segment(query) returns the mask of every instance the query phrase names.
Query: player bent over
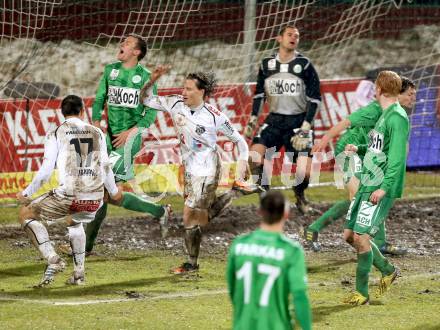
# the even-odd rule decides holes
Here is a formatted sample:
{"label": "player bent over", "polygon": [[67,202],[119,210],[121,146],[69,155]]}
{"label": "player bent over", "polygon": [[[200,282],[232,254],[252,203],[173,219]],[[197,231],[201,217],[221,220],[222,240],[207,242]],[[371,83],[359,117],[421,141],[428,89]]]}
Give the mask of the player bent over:
{"label": "player bent over", "polygon": [[257,83],[250,120],[245,129],[244,133],[247,138],[251,138],[258,121],[258,117],[266,98],[269,105],[270,112],[259,132],[254,138],[250,151],[250,163],[252,174],[258,177],[257,184],[269,189],[270,183],[264,175],[264,161],[266,156],[270,157],[269,153],[273,148],[277,151],[284,146],[286,151],[292,155],[292,161],[296,163],[296,181],[293,189],[296,197],[298,210],[303,213],[307,213],[310,209],[304,194],[309,182],[312,157],[310,153],[313,142],[313,121],[321,100],[319,77],[309,59],[296,51],[299,40],[299,30],[293,26],[284,26],[276,39],[280,46],[278,54],[263,59],[258,74]]}
{"label": "player bent over", "polygon": [[[44,160],[38,172],[29,186],[23,191],[17,194],[17,199],[24,205],[20,208],[19,221],[33,243],[47,262],[47,266],[42,279],[38,286],[42,287],[51,283],[56,273],[62,271],[65,267],[65,262],[58,256],[53,247],[47,229],[41,222],[49,223],[59,219],[66,218],[71,246],[73,254],[74,270],[72,275],[68,281],[69,284],[82,284],[85,279],[84,273],[85,247],[86,238],[82,223],[87,223],[93,220],[96,212],[102,204],[103,196],[105,187],[112,197],[117,200],[122,198],[121,193],[116,186],[107,153],[104,134],[101,130],[82,121],[84,106],[80,96],[70,95],[63,99],[60,107],[66,121],[46,135],[45,143]],[[49,177],[57,165],[59,186],[52,191],[46,193],[31,201],[31,197]]]}
{"label": "player bent over", "polygon": [[[95,126],[99,127],[105,103],[107,107],[108,120],[106,140],[108,152],[113,166],[113,170],[117,183],[126,182],[134,177],[133,166],[133,159],[140,149],[142,141],[141,134],[143,129],[147,128],[155,121],[156,111],[150,108],[144,107],[140,101],[140,89],[149,81],[151,73],[138,62],[145,57],[147,50],[147,43],[140,37],[133,34],[124,39],[120,46],[116,62],[106,65],[97,91],[93,109],[92,119]],[[108,202],[129,210],[152,214],[160,221],[162,237],[166,236],[168,228],[168,218],[171,210],[169,205],[163,206],[150,202],[131,192],[123,192],[123,197],[118,203],[112,200]],[[89,254],[92,250],[101,225],[107,213],[107,201],[96,214],[95,220],[88,225],[86,229],[87,242],[86,250]],[[157,94],[157,86],[153,85],[153,93]]]}
{"label": "player bent over", "polygon": [[[324,135],[322,139],[313,146],[312,151],[314,153],[324,152],[330,141],[341,133],[346,129],[348,130],[338,139],[335,148],[335,154],[344,172],[344,182],[348,190],[348,199],[337,202],[320,217],[311,224],[305,230],[305,238],[314,251],[320,251],[320,246],[318,239],[318,234],[329,225],[333,223],[347,213],[351,200],[358,191],[360,171],[364,155],[345,155],[344,150],[347,144],[359,145],[368,143],[368,133],[374,126],[382,113],[379,103],[377,101],[373,101],[367,105],[357,110],[346,118],[333,127]],[[414,82],[405,77],[401,77],[402,81],[402,86],[398,98],[400,105],[410,111],[416,102],[416,91]],[[386,230],[383,223],[374,238],[375,243],[383,254],[402,255],[406,254],[407,250],[389,243],[386,239]]]}
{"label": "player bent over", "polygon": [[234,240],[229,250],[226,275],[229,293],[233,306],[233,329],[265,329],[292,329],[291,311],[292,297],[296,317],[302,329],[312,329],[311,310],[307,292],[307,277],[303,250],[300,244],[287,238],[282,232],[289,215],[289,203],[279,191],[269,191],[261,194],[259,214],[263,217],[259,229],[249,234],[242,235]]}
{"label": "player bent over", "polygon": [[381,253],[372,240],[385,220],[395,198],[402,197],[406,167],[407,146],[409,131],[409,122],[407,114],[398,101],[398,96],[401,89],[401,78],[393,71],[381,71],[378,76],[376,82],[376,98],[383,110],[373,129],[368,134],[369,140],[368,145],[347,145],[346,150],[352,152],[365,153],[364,161],[361,172],[361,180],[359,188],[350,206],[345,223],[344,237],[347,242],[356,248],[358,256],[356,274],[356,291],[343,300],[345,304],[360,305],[368,303],[369,299],[368,283],[369,275],[373,264],[381,271],[382,275],[376,297],[383,295],[389,288],[399,274],[399,269],[390,263]]}
{"label": "player bent over", "polygon": [[[178,274],[196,270],[200,267],[197,263],[202,236],[202,228],[216,215],[211,212],[218,213],[232,201],[232,194],[228,193],[217,197],[216,193],[221,169],[220,157],[217,151],[217,133],[221,132],[237,146],[239,154],[237,168],[239,182],[242,182],[247,167],[248,147],[244,139],[232,125],[228,118],[216,108],[204,101],[215,89],[215,79],[213,75],[200,72],[188,74],[184,83],[182,95],[158,96],[152,96],[150,92],[152,83],[170,68],[164,67],[158,67],[153,73],[151,80],[144,88],[142,94],[144,105],[154,109],[168,112],[172,117],[180,143],[180,149],[184,171],[184,195],[185,203],[183,213],[183,220],[185,229],[184,240],[189,259],[171,272]],[[247,187],[240,184],[237,189],[247,189]]]}

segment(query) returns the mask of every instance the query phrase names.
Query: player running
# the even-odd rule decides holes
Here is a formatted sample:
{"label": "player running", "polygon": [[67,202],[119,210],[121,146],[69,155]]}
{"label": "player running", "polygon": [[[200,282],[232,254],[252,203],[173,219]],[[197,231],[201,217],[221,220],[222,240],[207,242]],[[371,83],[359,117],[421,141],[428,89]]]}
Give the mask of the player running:
{"label": "player running", "polygon": [[368,284],[369,274],[373,264],[381,271],[382,275],[376,297],[383,295],[389,288],[399,274],[399,269],[391,264],[380,252],[376,245],[372,240],[387,217],[389,211],[393,204],[395,198],[401,197],[404,185],[406,167],[407,145],[409,133],[409,122],[407,114],[398,101],[398,96],[402,86],[401,79],[394,71],[381,71],[376,80],[376,98],[383,111],[374,127],[368,134],[369,140],[367,145],[360,145],[356,146],[352,144],[346,145],[346,151],[350,152],[365,153],[364,161],[361,172],[361,179],[359,189],[354,198],[347,214],[344,233],[345,240],[355,248],[358,254],[356,277],[356,291],[344,299],[344,303],[355,305],[367,304],[369,300]]}
{"label": "player running", "polygon": [[270,181],[264,176],[264,159],[269,157],[283,146],[292,157],[292,162],[296,162],[296,181],[293,188],[296,198],[296,204],[301,213],[307,213],[310,209],[304,193],[309,183],[312,156],[310,152],[313,142],[313,121],[321,100],[319,77],[309,59],[305,57],[296,51],[299,41],[299,32],[296,27],[289,25],[282,28],[276,39],[280,46],[278,54],[263,59],[259,70],[251,117],[245,129],[244,133],[247,138],[251,138],[258,121],[258,117],[266,99],[269,105],[270,112],[259,132],[254,138],[250,151],[251,156],[250,163],[252,173],[258,177],[257,184],[269,189]]}
{"label": "player running", "polygon": [[296,317],[302,329],[312,329],[311,310],[307,292],[307,282],[306,269],[303,250],[300,244],[289,239],[282,233],[289,214],[289,205],[282,193],[275,191],[267,191],[261,196],[259,213],[262,217],[260,228],[252,233],[243,235],[234,240],[229,251],[226,274],[229,293],[233,306],[233,329],[292,329],[291,308],[292,299]]}
{"label": "player running", "polygon": [[[43,163],[30,185],[24,191],[17,193],[17,198],[23,205],[19,212],[19,220],[23,229],[28,235],[32,242],[47,262],[43,277],[38,287],[49,285],[54,279],[55,274],[65,269],[65,262],[58,256],[53,247],[47,230],[42,222],[48,223],[65,217],[73,254],[74,270],[68,281],[69,284],[83,284],[85,279],[84,271],[85,251],[85,234],[82,223],[87,223],[93,220],[96,212],[103,203],[104,187],[116,201],[122,197],[115,183],[106,148],[105,137],[101,130],[82,121],[84,113],[84,106],[80,96],[70,95],[62,99],[61,110],[65,120],[61,125],[46,135],[44,157]],[[58,178],[59,186],[53,190],[40,196],[32,201],[30,198],[50,177],[56,165],[58,169]]]}
{"label": "player running", "polygon": [[[106,137],[107,147],[117,183],[126,182],[134,177],[133,166],[133,159],[140,149],[142,140],[142,131],[153,123],[156,117],[156,111],[148,107],[144,107],[140,101],[140,90],[150,79],[151,73],[138,62],[145,57],[147,50],[146,42],[140,37],[135,35],[129,35],[121,44],[117,57],[118,61],[105,66],[104,73],[99,84],[93,108],[92,120],[95,126],[99,127],[105,103],[107,106],[108,124]],[[162,236],[166,236],[168,225],[168,218],[171,210],[169,205],[163,206],[152,203],[130,192],[123,192],[123,197],[121,201],[117,202],[111,199],[108,201],[112,204],[117,205],[129,210],[151,214],[160,220]],[[91,253],[100,227],[107,213],[107,203],[104,204],[97,213],[94,221],[89,224],[86,229],[87,240],[86,251]],[[153,85],[153,93],[157,94],[157,86]]]}
{"label": "player running", "polygon": [[[344,182],[348,190],[348,199],[336,203],[320,217],[307,227],[304,234],[307,242],[314,251],[319,251],[321,247],[318,241],[318,234],[329,225],[333,223],[347,213],[351,200],[358,191],[360,170],[362,165],[363,155],[345,155],[344,150],[347,144],[359,145],[368,143],[368,133],[374,126],[382,113],[380,106],[377,101],[373,101],[365,107],[359,109],[333,127],[313,146],[312,151],[314,153],[324,152],[330,141],[346,129],[348,130],[338,139],[335,148],[335,153],[337,161],[344,172]],[[402,81],[402,86],[398,99],[401,106],[408,110],[412,109],[416,100],[416,91],[414,82],[405,77],[401,77]],[[407,253],[406,249],[393,245],[386,240],[386,231],[383,222],[373,240],[383,254],[403,255]]]}
{"label": "player running", "polygon": [[197,262],[202,236],[202,227],[208,224],[211,219],[225,208],[232,201],[233,193],[226,193],[217,197],[216,193],[221,169],[220,157],[217,151],[217,133],[221,132],[237,146],[238,151],[237,180],[234,185],[234,189],[246,192],[253,193],[253,188],[247,186],[242,182],[247,167],[248,147],[245,140],[232,125],[227,116],[211,105],[205,102],[206,98],[211,95],[215,87],[215,79],[214,75],[200,72],[188,74],[184,83],[182,95],[158,96],[151,95],[151,85],[163,74],[168,71],[169,67],[159,66],[154,72],[150,82],[144,87],[141,98],[146,106],[162,111],[168,112],[172,117],[180,143],[180,148],[184,170],[184,193],[185,203],[183,213],[183,220],[185,229],[184,240],[189,259],[180,266],[172,270],[175,275],[198,270],[199,266]]}

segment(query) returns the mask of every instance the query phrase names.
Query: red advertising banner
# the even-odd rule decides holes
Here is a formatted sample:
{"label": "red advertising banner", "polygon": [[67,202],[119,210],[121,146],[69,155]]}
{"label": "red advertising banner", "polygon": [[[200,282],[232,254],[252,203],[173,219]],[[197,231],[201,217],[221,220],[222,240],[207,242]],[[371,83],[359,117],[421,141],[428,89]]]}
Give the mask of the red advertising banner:
{"label": "red advertising banner", "polygon": [[[21,100],[0,100],[0,112],[1,116],[0,125],[0,199],[11,195],[11,190],[21,189],[27,183],[22,176],[8,174],[19,172],[28,172],[37,171],[41,164],[44,150],[44,139],[46,134],[60,124],[64,119],[59,109],[60,99],[50,100]],[[322,107],[315,120],[316,138],[320,138],[323,132],[353,111],[355,90],[360,79],[349,80],[322,81]],[[136,163],[175,164],[180,161],[178,152],[176,152],[177,138],[171,119],[166,113],[158,112],[155,124],[144,133],[144,148],[136,159]],[[220,87],[209,102],[215,106],[229,117],[234,125],[241,133],[244,128],[251,112],[254,85],[226,85]],[[236,154],[232,144],[227,142],[226,137],[219,137],[219,144],[224,161],[234,161]],[[90,123],[93,98],[86,98],[84,101],[87,108],[87,119]],[[174,88],[160,90],[161,95],[180,93],[180,89]],[[281,167],[281,157],[274,169],[274,174],[278,174]],[[263,111],[267,113],[267,106]]]}

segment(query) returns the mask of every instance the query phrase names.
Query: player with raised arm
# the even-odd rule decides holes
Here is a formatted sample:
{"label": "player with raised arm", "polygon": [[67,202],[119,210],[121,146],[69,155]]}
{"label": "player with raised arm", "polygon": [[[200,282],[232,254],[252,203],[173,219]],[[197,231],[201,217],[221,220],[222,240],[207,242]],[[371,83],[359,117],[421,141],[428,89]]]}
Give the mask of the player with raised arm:
{"label": "player with raised arm", "polygon": [[261,194],[260,207],[259,212],[262,217],[259,230],[240,236],[234,240],[229,250],[226,275],[229,293],[233,308],[233,329],[265,329],[293,329],[291,310],[291,305],[293,301],[296,318],[302,329],[312,329],[311,310],[307,290],[307,277],[303,250],[300,244],[287,238],[283,233],[283,227],[288,219],[289,211],[289,203],[280,191],[269,191]]}
{"label": "player with raised arm", "polygon": [[[344,173],[344,182],[348,190],[348,199],[337,202],[320,217],[307,227],[304,234],[307,241],[314,251],[320,251],[320,246],[318,239],[318,234],[329,225],[333,223],[347,214],[350,202],[358,190],[360,170],[362,165],[363,155],[346,155],[344,151],[346,145],[351,144],[357,145],[368,143],[368,133],[373,127],[382,113],[380,106],[377,101],[373,101],[366,106],[359,109],[333,127],[313,146],[312,151],[314,153],[324,152],[330,142],[337,136],[347,129],[347,130],[338,140],[335,147],[335,156]],[[409,111],[414,106],[416,99],[416,91],[414,82],[405,77],[401,77],[402,81],[402,86],[398,98],[400,105]],[[393,245],[386,240],[386,231],[383,223],[378,232],[374,238],[374,242],[384,254],[402,255],[408,252],[406,249]]]}
{"label": "player with raised arm", "polygon": [[319,77],[310,60],[296,51],[299,41],[299,32],[296,27],[289,25],[282,28],[276,39],[280,46],[278,53],[263,59],[258,74],[256,90],[253,101],[252,114],[244,132],[246,138],[251,138],[258,123],[258,117],[266,99],[268,101],[270,112],[258,133],[253,139],[253,143],[250,149],[251,158],[249,162],[251,167],[251,172],[258,177],[257,184],[269,189],[270,183],[264,176],[264,160],[270,148],[274,148],[278,151],[284,145],[285,151],[291,153],[293,162],[297,164],[295,184],[293,188],[297,200],[296,204],[301,213],[307,213],[310,209],[304,193],[309,183],[312,156],[310,152],[313,142],[313,121],[321,101]]}
{"label": "player with raised arm", "polygon": [[351,144],[346,146],[346,151],[351,152],[365,153],[364,162],[362,167],[360,185],[347,214],[344,233],[345,240],[355,248],[358,254],[356,277],[356,290],[343,300],[345,304],[360,305],[368,303],[369,299],[368,285],[369,275],[373,263],[383,274],[376,294],[378,298],[386,292],[399,274],[399,269],[391,264],[381,253],[372,240],[387,217],[389,211],[395,199],[402,196],[406,169],[407,145],[409,133],[409,122],[407,114],[398,101],[398,96],[402,86],[401,78],[394,71],[381,71],[376,80],[376,98],[382,110],[381,114],[374,127],[368,134],[369,139],[368,144],[355,146]]}
{"label": "player with raised arm", "polygon": [[[112,162],[116,180],[119,183],[126,182],[134,177],[133,157],[140,151],[142,140],[142,131],[147,128],[155,121],[156,111],[143,105],[140,101],[140,89],[150,80],[151,72],[138,62],[145,57],[147,50],[147,44],[140,36],[130,35],[121,43],[117,57],[118,61],[105,66],[104,73],[99,84],[93,108],[92,121],[99,128],[105,104],[107,105],[107,133],[106,138],[109,155]],[[151,214],[160,220],[162,236],[166,235],[168,227],[168,218],[171,210],[169,205],[163,206],[150,202],[131,192],[123,192],[123,199],[117,203],[109,198],[111,204],[117,205],[129,210]],[[105,203],[96,214],[95,220],[88,225],[86,229],[87,240],[86,251],[91,252],[100,227],[107,213],[107,203]],[[153,93],[157,94],[157,86],[153,85]]]}
{"label": "player with raised arm", "polygon": [[[101,130],[81,120],[84,114],[84,106],[80,96],[70,95],[63,99],[60,107],[66,121],[46,135],[44,149],[44,160],[39,170],[29,186],[24,191],[17,193],[17,198],[23,205],[19,212],[19,220],[23,229],[28,235],[32,242],[47,262],[47,266],[42,279],[38,286],[43,287],[53,282],[55,274],[65,269],[65,263],[57,254],[54,249],[47,230],[41,222],[51,222],[59,219],[66,218],[71,248],[73,253],[74,271],[67,283],[72,284],[84,284],[85,234],[82,224],[92,221],[98,208],[103,204],[104,186],[114,200],[120,200],[122,196],[115,183],[114,177],[108,157],[104,134]],[[51,191],[31,201],[31,197],[50,177],[56,165],[58,172],[58,187]]]}
{"label": "player with raised arm", "polygon": [[180,149],[184,171],[184,193],[185,203],[183,213],[183,220],[185,229],[184,240],[189,259],[180,266],[172,270],[175,275],[198,270],[199,266],[197,262],[202,236],[202,228],[217,214],[212,214],[211,209],[218,213],[229,204],[232,199],[233,193],[227,193],[217,197],[216,192],[221,168],[220,157],[217,151],[217,133],[221,132],[237,146],[238,152],[237,176],[238,182],[233,187],[241,191],[249,188],[242,182],[247,167],[248,147],[244,139],[232,125],[227,116],[211,105],[205,102],[206,98],[211,95],[215,87],[215,78],[212,73],[208,74],[200,72],[188,74],[184,83],[182,95],[157,96],[151,95],[151,84],[169,69],[160,65],[153,73],[151,82],[146,85],[142,91],[141,98],[146,106],[162,111],[168,112],[172,117],[180,143]]}

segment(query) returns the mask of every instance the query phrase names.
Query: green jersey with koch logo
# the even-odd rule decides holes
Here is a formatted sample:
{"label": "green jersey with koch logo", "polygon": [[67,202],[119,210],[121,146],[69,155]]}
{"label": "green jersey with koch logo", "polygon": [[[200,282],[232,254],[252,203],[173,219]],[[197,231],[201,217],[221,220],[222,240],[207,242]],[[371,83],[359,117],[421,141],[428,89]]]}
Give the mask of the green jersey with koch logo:
{"label": "green jersey with koch logo", "polygon": [[233,318],[233,329],[281,329],[292,329],[292,319],[289,307],[292,303],[291,298],[307,291],[306,269],[303,250],[300,244],[287,238],[281,233],[265,231],[260,229],[249,234],[238,237],[233,242],[229,251],[227,269],[227,278],[229,293],[234,307]]}
{"label": "green jersey with koch logo", "polygon": [[401,197],[404,185],[406,167],[407,149],[407,145],[409,133],[409,122],[408,117],[404,109],[397,103],[395,103],[383,111],[375,126],[368,134],[369,138],[368,146],[364,145],[363,148],[367,148],[362,169],[360,192],[371,192],[380,189],[385,191],[387,197],[393,198],[397,198]]}
{"label": "green jersey with koch logo", "polygon": [[[106,102],[108,110],[108,125],[110,135],[117,134],[136,126],[141,128],[148,127],[155,121],[157,111],[143,106],[140,101],[140,90],[150,78],[151,72],[139,64],[132,68],[124,68],[119,61],[105,66],[104,73],[100,81],[93,106],[92,119],[94,121],[101,120],[103,110]],[[154,84],[153,94],[157,94],[157,86]]]}

